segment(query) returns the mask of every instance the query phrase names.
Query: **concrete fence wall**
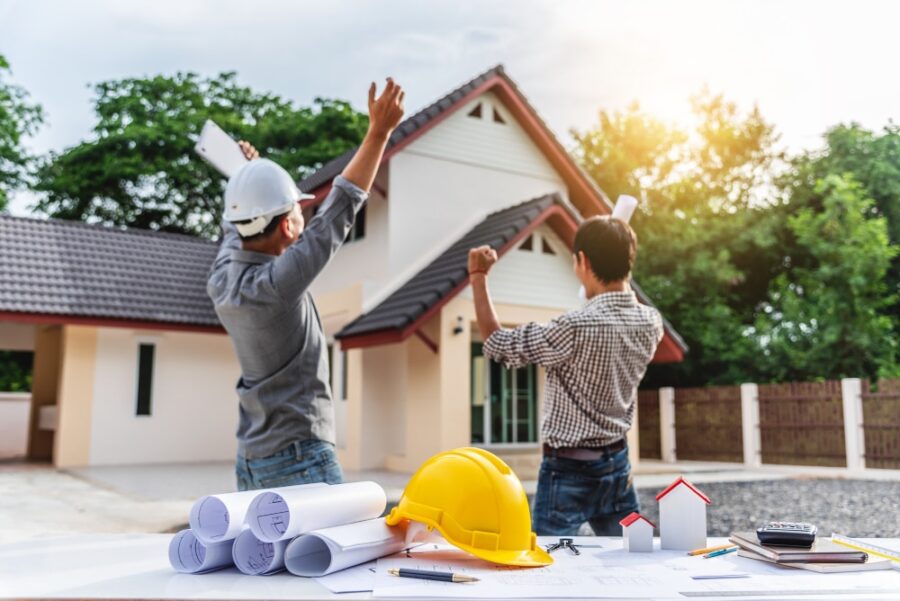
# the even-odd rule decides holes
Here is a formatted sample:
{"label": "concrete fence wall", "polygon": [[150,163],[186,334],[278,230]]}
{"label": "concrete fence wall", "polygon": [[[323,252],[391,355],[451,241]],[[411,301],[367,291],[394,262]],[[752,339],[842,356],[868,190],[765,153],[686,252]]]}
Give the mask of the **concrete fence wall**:
{"label": "concrete fence wall", "polygon": [[25,456],[27,448],[28,425],[31,397],[31,393],[22,393],[0,392],[0,459],[20,458]]}
{"label": "concrete fence wall", "polygon": [[659,417],[641,424],[641,456],[671,462],[678,460],[731,461],[753,468],[766,464],[833,466],[857,470],[869,467],[900,469],[900,380],[881,381],[876,385],[865,380],[851,378],[838,381],[757,385],[750,383],[734,386],[677,389],[664,387],[656,391],[642,390],[638,400],[641,412]]}

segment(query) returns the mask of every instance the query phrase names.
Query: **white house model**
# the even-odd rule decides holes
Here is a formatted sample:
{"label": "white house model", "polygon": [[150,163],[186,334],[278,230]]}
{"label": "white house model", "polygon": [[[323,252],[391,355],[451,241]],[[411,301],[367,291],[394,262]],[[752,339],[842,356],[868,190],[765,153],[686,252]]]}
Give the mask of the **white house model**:
{"label": "white house model", "polygon": [[627,552],[652,552],[653,548],[653,530],[655,525],[643,516],[636,512],[633,512],[619,522],[622,527],[623,547]]}
{"label": "white house model", "polygon": [[706,517],[706,506],[711,503],[709,498],[681,476],[676,481],[656,496],[659,506],[659,513],[661,549],[690,550],[705,547],[707,534]]}

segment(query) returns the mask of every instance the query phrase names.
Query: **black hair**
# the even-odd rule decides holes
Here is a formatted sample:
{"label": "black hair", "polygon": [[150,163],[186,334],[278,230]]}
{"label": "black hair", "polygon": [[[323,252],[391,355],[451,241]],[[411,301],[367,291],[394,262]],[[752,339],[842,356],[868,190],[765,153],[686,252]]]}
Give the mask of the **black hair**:
{"label": "black hair", "polygon": [[626,279],[630,274],[635,260],[637,247],[637,238],[631,227],[625,221],[607,216],[590,218],[582,223],[576,233],[573,250],[576,255],[580,252],[584,253],[592,271],[601,282],[612,282]]}
{"label": "black hair", "polygon": [[[270,236],[279,227],[281,223],[290,213],[290,211],[276,216],[271,219],[271,220],[261,232],[250,236],[241,236],[241,240],[247,242],[261,240]],[[253,220],[245,220],[243,221],[233,222],[240,225],[249,223]]]}

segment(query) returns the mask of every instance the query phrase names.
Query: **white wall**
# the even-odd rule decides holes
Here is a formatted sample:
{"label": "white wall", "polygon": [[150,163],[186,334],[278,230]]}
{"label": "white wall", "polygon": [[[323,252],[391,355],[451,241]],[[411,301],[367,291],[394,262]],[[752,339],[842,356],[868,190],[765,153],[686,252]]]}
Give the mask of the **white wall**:
{"label": "white wall", "polygon": [[[495,302],[507,304],[560,309],[562,312],[574,309],[581,304],[577,297],[580,283],[573,271],[571,252],[550,227],[544,224],[538,227],[533,238],[532,250],[521,250],[521,243],[502,257],[491,271],[490,288]],[[546,240],[556,254],[550,255],[542,252],[541,239]],[[471,288],[467,287],[463,294],[467,298],[471,298]]]}
{"label": "white wall", "polygon": [[30,408],[31,393],[12,393],[0,392],[0,459],[18,458],[26,456],[27,446],[28,424]]}
{"label": "white wall", "polygon": [[[464,233],[477,217],[556,191],[566,196],[566,186],[548,161],[491,93],[487,93],[457,111],[391,159],[389,229],[389,265],[391,274],[400,274],[412,264],[427,261]],[[489,106],[498,108],[505,117],[506,125],[493,123]],[[467,115],[479,101],[488,103],[482,107],[482,120]]]}
{"label": "white wall", "polygon": [[[234,388],[239,375],[239,366],[228,337],[220,334],[144,331],[119,328],[99,328],[98,334],[94,396],[92,406],[90,461],[91,465],[151,463],[190,462],[234,459],[237,447],[235,435],[238,416],[238,401]],[[138,346],[142,341],[156,344],[150,416],[136,416],[136,380],[138,357]]]}
{"label": "white wall", "polygon": [[[361,468],[383,468],[389,454],[403,455],[406,449],[405,427],[406,421],[405,413],[407,388],[407,343],[366,348],[363,351],[362,425],[360,446],[362,461]],[[423,428],[433,428],[437,431],[440,426],[435,424],[423,424]]]}

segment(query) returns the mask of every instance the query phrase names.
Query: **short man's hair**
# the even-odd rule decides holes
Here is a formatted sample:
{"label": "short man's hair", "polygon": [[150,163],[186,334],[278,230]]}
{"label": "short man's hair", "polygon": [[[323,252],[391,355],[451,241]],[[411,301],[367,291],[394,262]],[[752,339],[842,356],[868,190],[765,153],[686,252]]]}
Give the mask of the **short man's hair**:
{"label": "short man's hair", "polygon": [[573,251],[576,255],[583,252],[595,276],[602,282],[612,282],[626,279],[630,274],[635,260],[637,247],[637,236],[625,221],[607,216],[590,218],[582,223],[576,233]]}
{"label": "short man's hair", "polygon": [[[262,231],[249,236],[241,236],[241,240],[248,242],[265,239],[271,235],[279,227],[281,223],[290,213],[289,211],[273,217]],[[252,220],[234,222],[238,224],[246,224],[251,222]]]}

